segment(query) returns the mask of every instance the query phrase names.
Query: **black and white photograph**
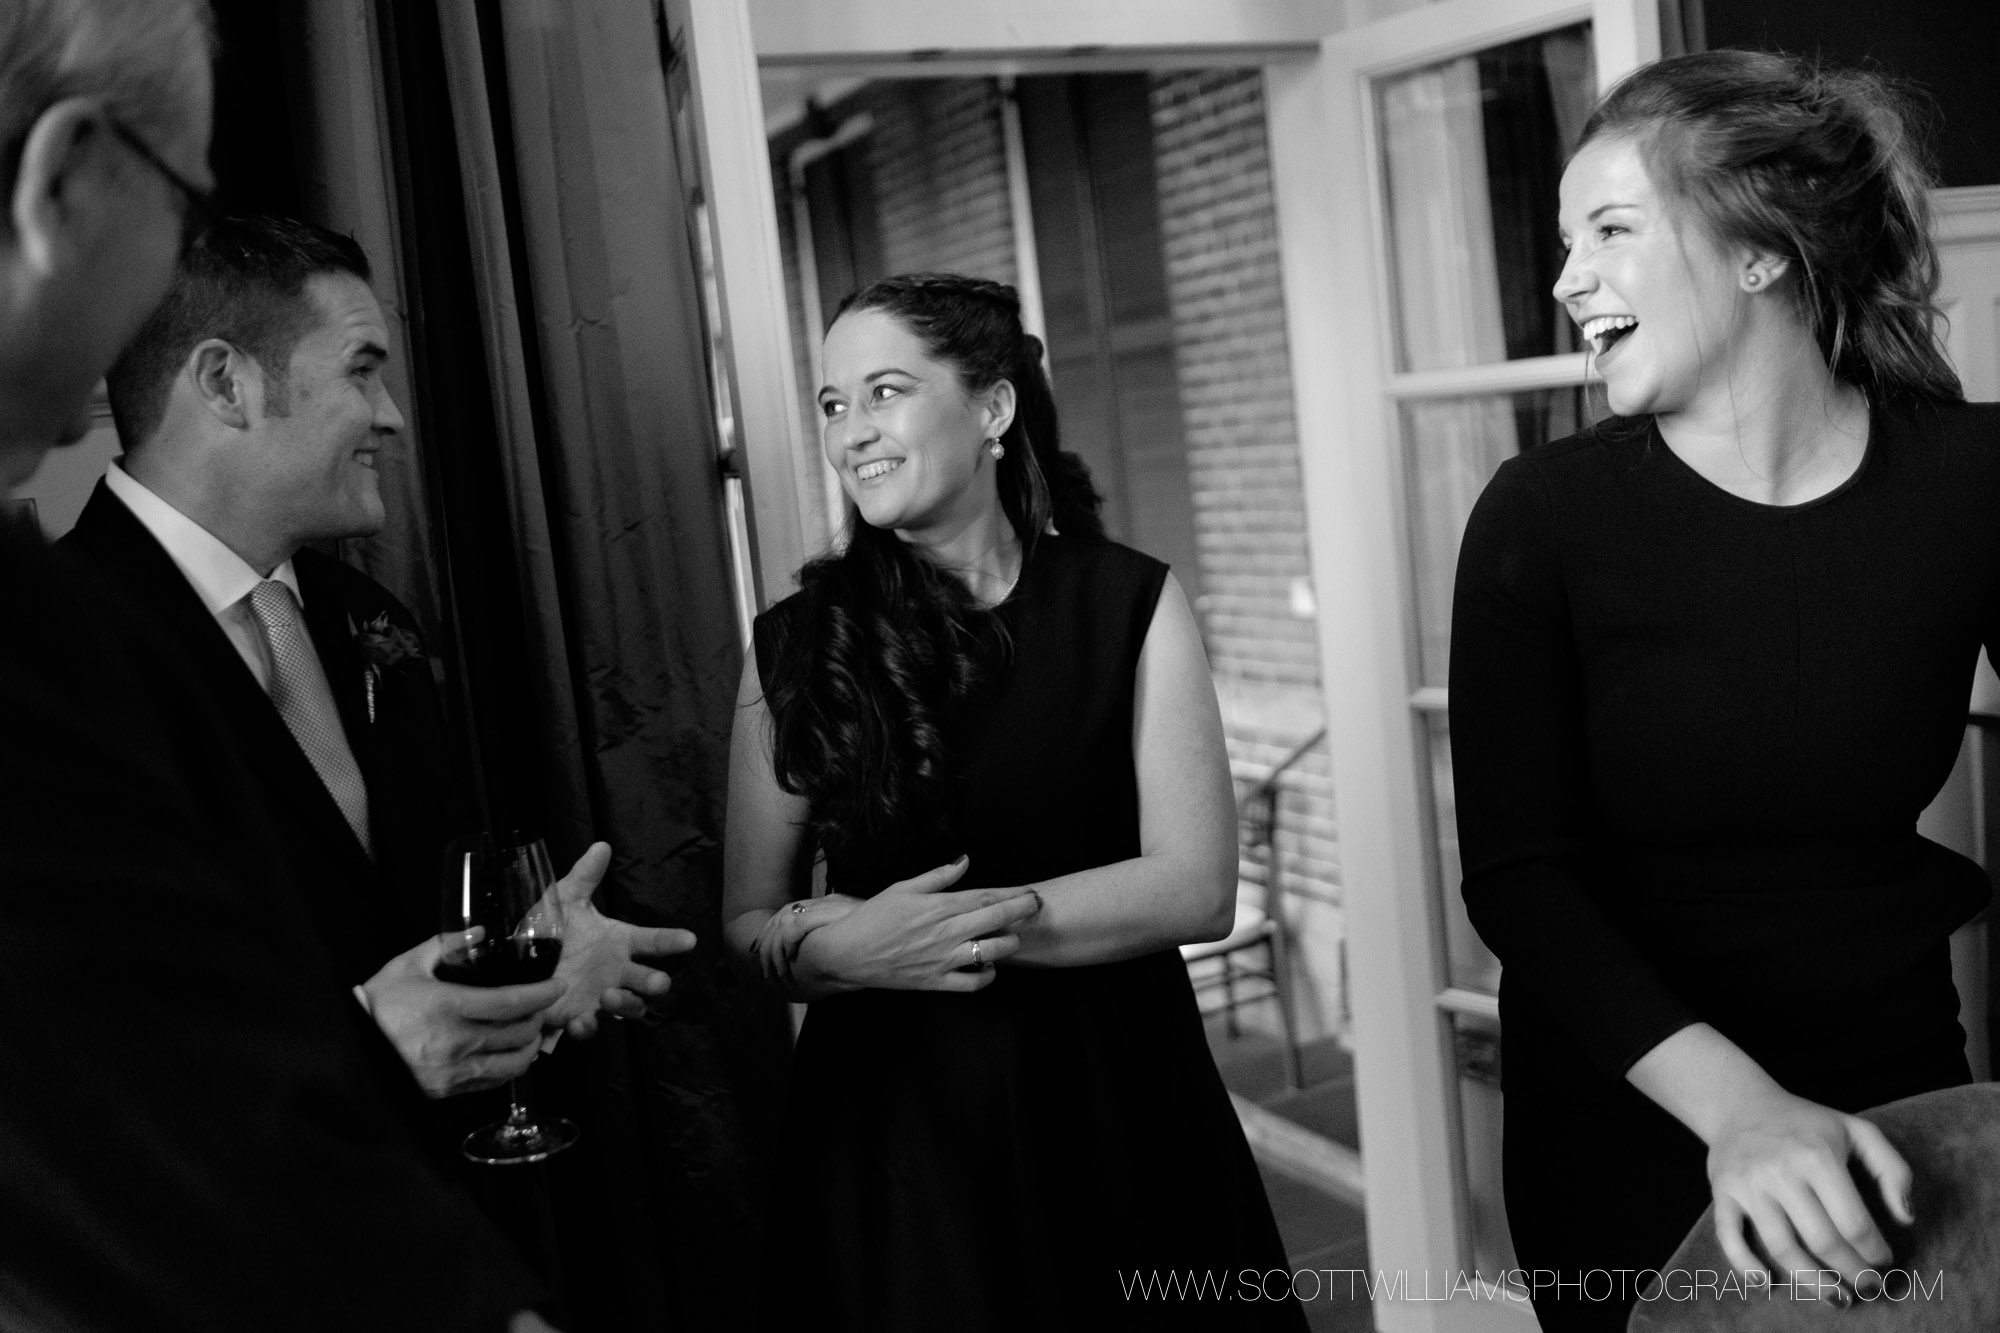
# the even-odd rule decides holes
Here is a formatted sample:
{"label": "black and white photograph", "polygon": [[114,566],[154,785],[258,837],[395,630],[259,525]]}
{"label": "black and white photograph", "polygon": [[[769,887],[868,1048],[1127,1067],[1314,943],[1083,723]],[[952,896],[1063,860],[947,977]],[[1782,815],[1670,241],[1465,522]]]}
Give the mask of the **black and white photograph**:
{"label": "black and white photograph", "polygon": [[2000,821],[2000,13],[1990,0],[410,0],[0,0],[0,1008],[0,1333],[1139,1333],[1993,1333],[2000,1328],[2000,957],[1990,936]]}

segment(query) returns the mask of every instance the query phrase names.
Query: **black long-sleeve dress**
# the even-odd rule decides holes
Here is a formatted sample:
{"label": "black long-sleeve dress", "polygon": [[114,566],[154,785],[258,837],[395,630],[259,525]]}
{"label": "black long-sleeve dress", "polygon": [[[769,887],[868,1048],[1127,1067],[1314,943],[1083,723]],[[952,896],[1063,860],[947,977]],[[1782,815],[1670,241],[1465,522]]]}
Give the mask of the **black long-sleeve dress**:
{"label": "black long-sleeve dress", "polygon": [[[1185,966],[1174,948],[1116,962],[1056,969],[1005,965],[991,985],[973,994],[867,989],[815,1001],[800,1033],[777,1180],[783,1232],[782,1326],[864,1333],[1194,1327],[1300,1330],[1305,1319],[1283,1283],[1255,1285],[1287,1262],[1257,1170],[1209,1052]],[[1139,795],[1132,748],[1136,668],[1167,571],[1162,563],[1111,542],[1043,537],[999,613],[1012,639],[1012,659],[967,713],[944,723],[951,787],[948,817],[928,842],[893,858],[860,853],[831,859],[828,887],[862,897],[968,853],[971,867],[956,889],[1030,884],[1139,855]],[[756,639],[762,679],[801,626],[797,597],[759,617]],[[1209,1285],[1201,1295],[1166,1298],[1137,1285],[1174,1270],[1199,1272]]]}
{"label": "black long-sleeve dress", "polygon": [[[1829,495],[1794,507],[1751,503],[1708,482],[1667,448],[1649,419],[1615,420],[1505,463],[1476,505],[1462,545],[1454,607],[1450,686],[1452,746],[1465,899],[1473,924],[1503,963],[1506,1206],[1521,1265],[1564,1273],[1655,1267],[1667,1258],[1709,1200],[1701,1142],[1623,1079],[1640,1056],[1689,1023],[1710,1022],[1794,1093],[1848,1111],[1968,1079],[1946,940],[1989,896],[1981,868],[1917,835],[1914,822],[1948,775],[1960,746],[1978,650],[2000,640],[2000,407],[1958,404],[1876,408],[1861,466]],[[1546,1328],[1622,1328],[1629,1297],[1594,1306],[1571,1289],[1537,1306]]]}

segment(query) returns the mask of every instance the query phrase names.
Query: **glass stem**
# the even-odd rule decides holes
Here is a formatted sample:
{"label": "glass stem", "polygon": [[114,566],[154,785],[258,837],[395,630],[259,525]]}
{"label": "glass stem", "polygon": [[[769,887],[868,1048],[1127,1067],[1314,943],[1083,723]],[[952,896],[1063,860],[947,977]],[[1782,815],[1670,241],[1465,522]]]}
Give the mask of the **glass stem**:
{"label": "glass stem", "polygon": [[529,1117],[521,1091],[521,1083],[517,1078],[509,1082],[510,1096],[510,1109],[506,1123],[509,1130],[521,1130],[529,1127]]}

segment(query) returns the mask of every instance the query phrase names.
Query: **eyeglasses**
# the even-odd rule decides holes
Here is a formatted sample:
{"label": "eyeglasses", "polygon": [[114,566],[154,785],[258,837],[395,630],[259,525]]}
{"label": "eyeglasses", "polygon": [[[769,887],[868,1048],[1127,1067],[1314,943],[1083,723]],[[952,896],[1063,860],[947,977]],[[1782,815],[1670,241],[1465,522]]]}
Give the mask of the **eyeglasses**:
{"label": "eyeglasses", "polygon": [[216,217],[216,211],[212,191],[197,188],[166,162],[144,139],[115,117],[107,116],[107,121],[113,131],[130,149],[174,187],[182,199],[181,217],[182,225],[181,253],[184,257]]}

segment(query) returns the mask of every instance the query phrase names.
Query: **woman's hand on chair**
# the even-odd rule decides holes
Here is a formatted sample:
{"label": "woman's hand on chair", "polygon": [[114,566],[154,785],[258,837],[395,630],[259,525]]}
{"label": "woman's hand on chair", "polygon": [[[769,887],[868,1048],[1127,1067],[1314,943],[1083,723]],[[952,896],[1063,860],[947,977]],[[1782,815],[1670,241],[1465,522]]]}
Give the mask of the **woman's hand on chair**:
{"label": "woman's hand on chair", "polygon": [[1845,1289],[1837,1302],[1855,1294],[1869,1297],[1894,1255],[1849,1172],[1849,1159],[1857,1157],[1897,1219],[1907,1225],[1913,1220],[1909,1209],[1910,1168],[1877,1128],[1867,1121],[1774,1089],[1725,1119],[1709,1141],[1708,1171],[1714,1193],[1717,1236],[1731,1264],[1746,1275],[1767,1270],[1749,1241],[1753,1235],[1777,1273],[1791,1274],[1839,1272]]}
{"label": "woman's hand on chair", "polygon": [[832,920],[809,930],[796,951],[793,968],[802,990],[878,988],[971,992],[991,984],[995,975],[992,965],[1019,950],[1015,927],[1040,911],[1040,898],[1033,890],[1005,888],[945,891],[965,874],[969,861],[961,859],[892,885]]}

